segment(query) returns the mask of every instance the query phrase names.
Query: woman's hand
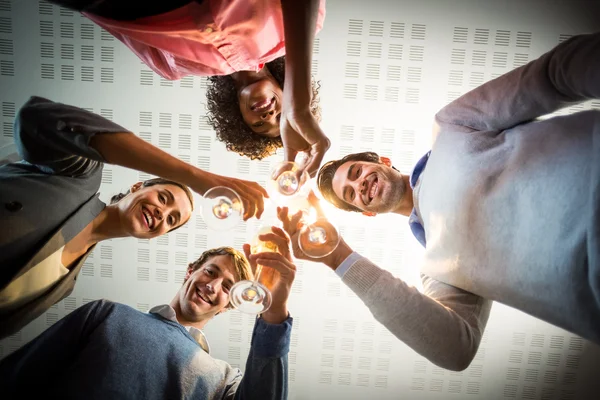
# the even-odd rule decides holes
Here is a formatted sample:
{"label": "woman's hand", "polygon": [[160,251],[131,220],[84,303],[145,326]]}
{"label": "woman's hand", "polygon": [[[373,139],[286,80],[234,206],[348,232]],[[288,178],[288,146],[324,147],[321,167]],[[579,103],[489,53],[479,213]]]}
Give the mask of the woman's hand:
{"label": "woman's hand", "polygon": [[284,148],[285,161],[294,161],[298,153],[303,152],[306,156],[304,167],[311,177],[314,177],[318,171],[325,154],[331,145],[329,140],[319,126],[315,118],[308,107],[303,107],[299,109],[292,109],[284,99],[280,122],[280,132]]}
{"label": "woman's hand", "polygon": [[268,197],[266,190],[257,183],[240,179],[213,174],[206,171],[200,171],[199,176],[189,184],[190,188],[199,194],[204,195],[210,189],[217,186],[224,186],[233,189],[240,197],[243,203],[244,211],[243,220],[245,221],[253,217],[260,218],[264,210],[264,201],[263,197]]}

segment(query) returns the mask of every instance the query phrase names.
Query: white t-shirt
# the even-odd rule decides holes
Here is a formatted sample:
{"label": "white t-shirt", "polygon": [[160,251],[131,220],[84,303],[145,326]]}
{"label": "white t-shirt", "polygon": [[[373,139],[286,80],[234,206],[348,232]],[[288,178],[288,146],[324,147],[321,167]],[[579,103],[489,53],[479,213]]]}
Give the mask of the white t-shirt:
{"label": "white t-shirt", "polygon": [[14,310],[33,300],[46,291],[68,274],[69,270],[63,266],[61,259],[64,248],[63,246],[45,259],[12,282],[7,287],[0,291],[0,311],[5,312]]}

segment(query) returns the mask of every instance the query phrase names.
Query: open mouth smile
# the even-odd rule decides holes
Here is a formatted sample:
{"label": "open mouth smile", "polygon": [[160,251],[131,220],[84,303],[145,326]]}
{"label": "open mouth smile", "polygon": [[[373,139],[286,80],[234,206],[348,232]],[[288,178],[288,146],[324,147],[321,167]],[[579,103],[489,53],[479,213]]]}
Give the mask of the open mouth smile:
{"label": "open mouth smile", "polygon": [[261,113],[265,112],[270,111],[275,102],[275,97],[272,97],[272,98],[254,103],[251,107],[251,110],[255,112]]}
{"label": "open mouth smile", "polygon": [[366,204],[370,204],[377,195],[378,193],[379,185],[378,178],[376,173],[374,173],[370,176],[366,178],[369,180],[368,183],[366,194]]}
{"label": "open mouth smile", "polygon": [[200,300],[210,305],[214,305],[214,303],[209,297],[202,293],[202,292],[197,286],[196,288],[196,294]]}
{"label": "open mouth smile", "polygon": [[144,207],[142,207],[142,219],[146,226],[149,230],[153,230],[155,225],[155,220],[154,218],[148,209]]}

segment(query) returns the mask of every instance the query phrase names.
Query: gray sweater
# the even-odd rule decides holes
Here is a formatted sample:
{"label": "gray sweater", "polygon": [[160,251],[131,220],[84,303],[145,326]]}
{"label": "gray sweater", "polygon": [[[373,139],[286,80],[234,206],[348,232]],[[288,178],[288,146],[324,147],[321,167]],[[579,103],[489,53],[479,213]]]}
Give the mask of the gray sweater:
{"label": "gray sweater", "polygon": [[343,280],[368,306],[377,320],[413,349],[441,367],[456,370],[467,368],[477,351],[493,301],[501,302],[598,343],[600,338],[600,111],[592,110],[541,120],[534,119],[571,104],[600,97],[600,34],[572,37],[538,59],[468,92],[435,115],[439,133],[427,165],[415,190],[418,209],[425,230],[427,246],[421,271],[424,285],[423,294],[362,257],[345,274]]}
{"label": "gray sweater", "polygon": [[280,324],[269,324],[259,317],[255,324],[244,375],[236,368],[209,355],[181,324],[152,313],[142,313],[125,305],[104,300],[89,303],[77,309],[44,332],[38,337],[0,362],[0,386],[3,399],[47,398],[52,399],[135,399],[152,400],[173,399],[282,400],[288,397],[288,358],[292,321],[291,317]]}

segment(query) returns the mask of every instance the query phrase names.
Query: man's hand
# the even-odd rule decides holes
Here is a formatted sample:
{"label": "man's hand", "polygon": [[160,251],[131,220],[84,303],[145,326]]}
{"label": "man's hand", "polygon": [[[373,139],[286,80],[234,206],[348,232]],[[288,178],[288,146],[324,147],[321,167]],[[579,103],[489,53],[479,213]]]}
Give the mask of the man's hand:
{"label": "man's hand", "polygon": [[268,323],[277,324],[281,323],[288,318],[287,302],[296,273],[296,267],[292,260],[290,249],[290,239],[282,229],[272,226],[272,233],[263,234],[259,236],[260,241],[271,242],[277,245],[278,252],[264,252],[255,254],[251,254],[250,244],[244,244],[243,249],[251,266],[255,271],[258,264],[268,268],[263,268],[261,272],[263,279],[270,281],[269,287],[272,297],[272,303],[269,309],[262,314],[262,318]]}
{"label": "man's hand", "polygon": [[299,152],[305,153],[306,157],[303,167],[313,178],[318,171],[324,156],[330,146],[329,140],[319,126],[316,120],[308,107],[304,107],[298,110],[294,110],[286,103],[284,94],[284,102],[281,115],[280,124],[280,132],[284,148],[285,161],[294,161]]}
{"label": "man's hand", "polygon": [[[278,217],[283,224],[284,229],[290,237],[294,254],[297,259],[300,259],[323,263],[334,270],[352,253],[352,250],[340,236],[340,242],[333,252],[327,256],[319,259],[312,258],[306,255],[299,246],[298,238],[303,225],[301,221],[302,216],[302,212],[300,211],[289,217],[287,207],[277,207]],[[313,199],[309,194],[309,200],[312,204],[319,200],[314,195]],[[324,219],[321,208],[317,206],[317,214]],[[328,224],[328,220],[324,220],[324,224]]]}
{"label": "man's hand", "polygon": [[233,189],[240,197],[243,203],[244,211],[243,220],[245,221],[253,217],[260,218],[264,210],[264,201],[263,197],[268,197],[266,190],[256,182],[247,181],[235,178],[227,177],[214,174],[204,171],[200,171],[196,179],[189,185],[192,190],[202,195],[212,188],[218,186],[224,186]]}

